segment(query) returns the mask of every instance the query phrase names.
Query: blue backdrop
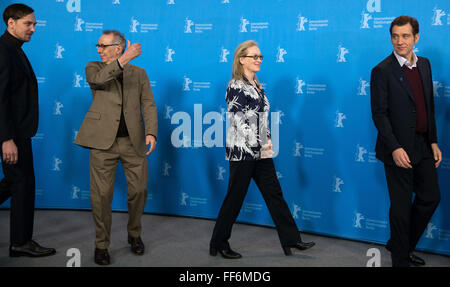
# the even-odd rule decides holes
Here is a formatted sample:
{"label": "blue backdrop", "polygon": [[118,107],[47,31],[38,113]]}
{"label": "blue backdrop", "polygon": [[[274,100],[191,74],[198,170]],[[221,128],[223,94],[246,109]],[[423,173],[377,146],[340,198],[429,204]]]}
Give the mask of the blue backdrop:
{"label": "blue backdrop", "polygon": [[[84,68],[89,61],[99,60],[95,46],[103,29],[119,29],[132,42],[142,42],[143,54],[131,63],[147,69],[158,108],[159,131],[156,151],[149,158],[149,194],[145,211],[149,213],[171,214],[215,219],[226,192],[228,169],[224,148],[226,124],[224,120],[226,86],[231,74],[231,63],[234,50],[240,42],[251,39],[257,41],[265,58],[258,77],[264,84],[273,112],[278,112],[279,119],[272,117],[272,133],[279,127],[279,142],[274,146],[278,153],[275,162],[285,198],[301,231],[385,244],[389,235],[388,213],[389,201],[383,167],[374,154],[376,131],[371,119],[369,82],[371,69],[392,52],[389,34],[389,24],[397,16],[407,14],[419,19],[421,37],[415,49],[416,53],[429,58],[432,65],[439,144],[445,158],[438,170],[442,201],[418,245],[419,249],[450,255],[450,138],[448,125],[450,114],[450,38],[450,2],[446,0],[397,0],[292,1],[286,0],[95,0],[23,0],[34,8],[38,23],[31,42],[24,45],[39,81],[40,120],[38,134],[33,138],[37,191],[36,208],[90,209],[89,192],[89,152],[72,143],[92,100],[91,92],[85,80]],[[273,226],[269,213],[253,182],[237,221]],[[126,183],[121,166],[118,170],[113,210],[127,210]],[[1,1],[0,11],[14,1]],[[10,206],[8,201],[1,208]]]}

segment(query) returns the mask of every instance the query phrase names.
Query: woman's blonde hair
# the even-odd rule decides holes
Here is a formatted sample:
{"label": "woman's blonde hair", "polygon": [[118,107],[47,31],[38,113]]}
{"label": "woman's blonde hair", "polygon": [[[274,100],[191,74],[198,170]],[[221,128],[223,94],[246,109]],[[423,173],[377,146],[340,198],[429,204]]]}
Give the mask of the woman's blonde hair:
{"label": "woman's blonde hair", "polygon": [[[237,80],[243,80],[244,76],[244,70],[242,65],[240,62],[240,58],[243,57],[247,56],[247,50],[251,47],[255,46],[258,47],[258,44],[254,41],[252,40],[248,40],[239,44],[234,53],[232,69],[232,79]],[[257,84],[259,85],[256,75],[255,75],[254,79]]]}

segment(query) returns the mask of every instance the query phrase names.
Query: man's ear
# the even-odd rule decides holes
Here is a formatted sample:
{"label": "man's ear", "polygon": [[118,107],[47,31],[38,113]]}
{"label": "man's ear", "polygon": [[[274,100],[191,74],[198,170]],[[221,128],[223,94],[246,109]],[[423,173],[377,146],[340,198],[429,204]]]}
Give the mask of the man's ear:
{"label": "man's ear", "polygon": [[120,50],[118,52],[121,56],[124,52],[124,50],[122,46],[120,45],[119,45],[116,47]]}
{"label": "man's ear", "polygon": [[7,27],[13,27],[15,24],[15,20],[14,19],[10,17],[7,21]]}

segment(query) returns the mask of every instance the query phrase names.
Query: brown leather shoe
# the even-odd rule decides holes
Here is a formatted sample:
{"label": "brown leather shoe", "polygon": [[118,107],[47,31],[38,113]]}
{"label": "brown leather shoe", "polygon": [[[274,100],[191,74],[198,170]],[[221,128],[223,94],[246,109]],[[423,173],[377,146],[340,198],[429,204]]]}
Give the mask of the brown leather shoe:
{"label": "brown leather shoe", "polygon": [[129,234],[128,237],[128,243],[131,244],[131,251],[136,254],[139,255],[143,255],[145,250],[145,247],[140,236],[136,238],[132,237]]}
{"label": "brown leather shoe", "polygon": [[108,249],[100,249],[96,248],[95,250],[95,254],[94,259],[96,264],[101,265],[109,265],[110,263],[110,257],[108,251]]}

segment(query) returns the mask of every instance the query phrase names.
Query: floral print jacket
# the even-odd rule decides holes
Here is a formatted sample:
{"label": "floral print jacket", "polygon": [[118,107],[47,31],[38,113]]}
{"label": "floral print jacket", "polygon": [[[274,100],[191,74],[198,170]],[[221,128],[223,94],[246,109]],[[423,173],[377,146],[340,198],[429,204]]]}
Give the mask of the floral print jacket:
{"label": "floral print jacket", "polygon": [[227,108],[227,116],[229,120],[229,126],[227,131],[226,146],[226,159],[232,161],[249,161],[261,159],[261,148],[270,142],[270,132],[268,126],[268,118],[270,106],[267,98],[263,89],[260,89],[260,94],[255,88],[244,76],[243,80],[232,79],[228,85],[226,94]]}

